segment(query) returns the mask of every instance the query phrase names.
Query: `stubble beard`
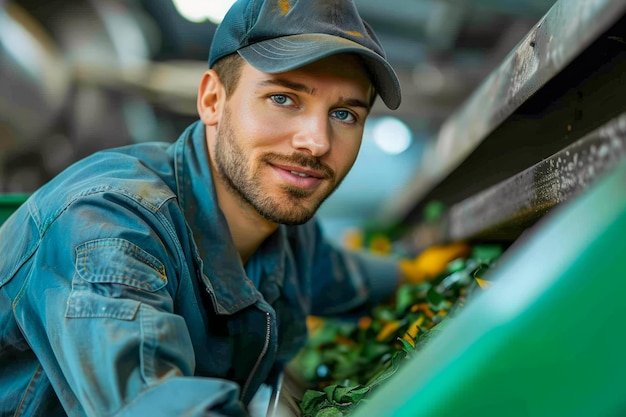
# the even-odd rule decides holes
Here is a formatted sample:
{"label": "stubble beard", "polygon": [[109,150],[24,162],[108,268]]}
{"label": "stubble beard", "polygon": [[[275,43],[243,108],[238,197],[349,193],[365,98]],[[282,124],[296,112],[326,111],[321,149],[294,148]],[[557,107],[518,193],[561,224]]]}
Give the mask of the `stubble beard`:
{"label": "stubble beard", "polygon": [[325,193],[321,193],[316,199],[310,199],[314,192],[285,184],[281,186],[282,196],[271,195],[263,190],[263,185],[258,175],[249,170],[249,160],[244,151],[237,142],[235,134],[232,129],[230,112],[226,109],[224,115],[217,132],[215,150],[215,164],[218,175],[232,195],[251,207],[261,216],[268,221],[280,224],[294,225],[303,224],[312,218],[324,200],[330,196],[339,185],[341,181],[337,182],[333,170],[322,163],[317,158],[298,153],[290,156],[271,153],[263,155],[259,162],[261,167],[269,162],[286,164],[293,163],[316,170],[324,172],[328,183],[332,184]]}

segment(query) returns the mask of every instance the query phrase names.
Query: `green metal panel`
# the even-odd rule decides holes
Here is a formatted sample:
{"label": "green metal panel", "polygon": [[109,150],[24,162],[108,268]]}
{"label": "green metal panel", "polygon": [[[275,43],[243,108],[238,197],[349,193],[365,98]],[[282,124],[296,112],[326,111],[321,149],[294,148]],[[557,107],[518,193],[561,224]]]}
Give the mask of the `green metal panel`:
{"label": "green metal panel", "polygon": [[0,225],[6,221],[11,214],[27,199],[28,195],[26,194],[0,194]]}
{"label": "green metal panel", "polygon": [[614,171],[582,195],[544,217],[537,226],[513,245],[486,278],[494,281],[493,285],[467,304],[445,327],[366,403],[353,414],[357,417],[460,416],[563,416],[574,417],[626,415],[626,332],[621,322],[626,315],[626,163],[621,163]]}

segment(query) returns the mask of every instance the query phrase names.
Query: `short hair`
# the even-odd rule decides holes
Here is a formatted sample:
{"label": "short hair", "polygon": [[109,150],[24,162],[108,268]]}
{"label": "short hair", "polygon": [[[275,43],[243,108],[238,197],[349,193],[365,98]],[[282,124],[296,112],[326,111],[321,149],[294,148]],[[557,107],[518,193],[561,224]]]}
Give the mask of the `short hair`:
{"label": "short hair", "polygon": [[[237,53],[232,53],[216,61],[212,68],[218,74],[219,78],[225,89],[227,98],[235,91],[241,75],[244,59]],[[368,104],[372,107],[378,95],[374,87]],[[357,56],[360,60],[361,56]]]}
{"label": "short hair", "polygon": [[235,90],[240,78],[244,60],[238,53],[232,53],[216,61],[212,68],[218,74],[219,78],[225,89],[227,97],[231,95]]}

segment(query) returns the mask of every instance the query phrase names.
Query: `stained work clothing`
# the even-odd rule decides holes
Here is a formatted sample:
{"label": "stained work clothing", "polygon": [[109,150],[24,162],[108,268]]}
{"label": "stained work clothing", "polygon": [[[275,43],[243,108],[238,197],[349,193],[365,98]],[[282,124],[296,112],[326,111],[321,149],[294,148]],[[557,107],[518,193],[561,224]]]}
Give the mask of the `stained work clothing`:
{"label": "stained work clothing", "polygon": [[0,229],[0,416],[158,416],[247,415],[246,406],[258,388],[301,348],[306,337],[305,317],[310,314],[327,315],[349,311],[368,303],[377,303],[391,295],[396,285],[397,266],[391,260],[347,253],[326,242],[315,220],[300,226],[280,226],[243,267],[217,201],[210,173],[203,125],[198,122],[189,127],[175,143],[147,143],[99,152],[70,167],[35,193]]}

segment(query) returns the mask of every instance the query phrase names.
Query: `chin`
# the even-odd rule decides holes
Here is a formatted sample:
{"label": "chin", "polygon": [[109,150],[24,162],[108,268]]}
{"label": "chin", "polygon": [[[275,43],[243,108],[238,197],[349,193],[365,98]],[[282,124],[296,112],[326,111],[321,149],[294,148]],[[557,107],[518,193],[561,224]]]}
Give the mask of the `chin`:
{"label": "chin", "polygon": [[293,203],[293,206],[285,208],[283,207],[256,207],[257,211],[262,217],[271,222],[280,224],[291,225],[298,225],[303,224],[312,219],[316,212],[319,205],[313,208],[305,208],[297,203]]}

